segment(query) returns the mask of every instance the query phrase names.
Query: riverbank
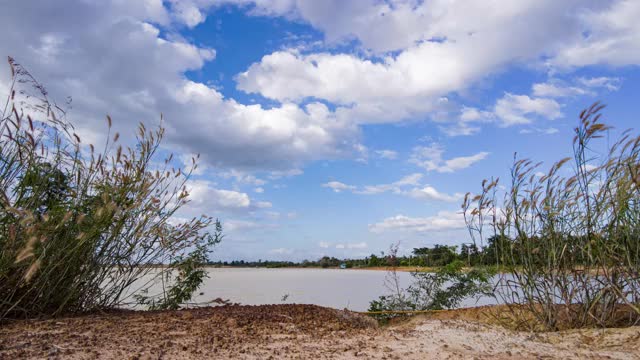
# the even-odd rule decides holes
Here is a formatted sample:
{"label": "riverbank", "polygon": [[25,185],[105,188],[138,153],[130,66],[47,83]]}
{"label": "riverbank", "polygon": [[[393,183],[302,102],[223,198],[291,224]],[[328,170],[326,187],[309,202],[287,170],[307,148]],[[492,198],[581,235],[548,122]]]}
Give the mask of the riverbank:
{"label": "riverbank", "polygon": [[640,327],[600,330],[595,329],[536,334],[511,331],[490,323],[484,314],[490,309],[483,308],[448,311],[417,317],[409,321],[381,328],[370,318],[352,313],[311,305],[264,305],[260,306],[229,306],[158,312],[143,312],[123,311],[47,320],[25,320],[11,322],[0,327],[0,358],[129,359],[227,359],[300,359],[413,359],[476,358],[480,359],[595,358],[638,359],[640,355],[637,345],[640,340]]}

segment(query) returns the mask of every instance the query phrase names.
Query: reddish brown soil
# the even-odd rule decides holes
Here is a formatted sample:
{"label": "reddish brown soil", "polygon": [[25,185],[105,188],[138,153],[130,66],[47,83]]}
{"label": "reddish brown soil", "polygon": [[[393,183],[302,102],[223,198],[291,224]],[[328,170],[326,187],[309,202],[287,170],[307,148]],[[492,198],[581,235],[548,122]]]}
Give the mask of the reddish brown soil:
{"label": "reddish brown soil", "polygon": [[344,359],[363,358],[374,359],[475,358],[479,359],[566,358],[615,358],[640,359],[640,328],[577,331],[540,334],[516,332],[481,322],[478,313],[485,310],[440,313],[436,316],[415,318],[411,321],[382,328],[369,318],[351,313],[310,305],[266,305],[262,306],[227,306],[164,312],[117,312],[44,320],[25,320],[6,323],[0,327],[0,359],[40,358],[77,359],[278,359]]}

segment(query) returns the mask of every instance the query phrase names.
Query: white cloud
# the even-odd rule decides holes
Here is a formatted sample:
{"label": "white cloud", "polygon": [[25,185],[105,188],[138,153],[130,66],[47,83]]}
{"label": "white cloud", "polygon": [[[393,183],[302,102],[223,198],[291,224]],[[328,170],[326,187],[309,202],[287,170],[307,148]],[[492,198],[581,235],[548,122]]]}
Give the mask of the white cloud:
{"label": "white cloud", "polygon": [[330,247],[331,244],[327,242],[319,242],[318,245],[321,248],[325,248],[325,249]]}
{"label": "white cloud", "polygon": [[[491,71],[493,65],[485,64],[481,58],[477,66],[465,60],[469,55],[463,52],[472,49],[460,49],[457,44],[425,42],[381,63],[359,58],[353,55],[323,53],[304,55],[289,51],[279,51],[266,56],[258,63],[251,65],[247,71],[237,75],[238,89],[251,93],[258,93],[268,98],[285,102],[299,102],[311,98],[323,99],[339,105],[335,113],[338,120],[362,123],[396,122],[433,111],[443,105],[439,99],[449,92],[462,90]],[[486,59],[490,64],[493,60]]]}
{"label": "white cloud", "polygon": [[376,233],[380,233],[390,231],[405,231],[421,233],[448,230],[461,229],[466,226],[462,214],[460,213],[445,211],[441,211],[436,215],[428,217],[414,218],[403,215],[398,215],[384,219],[383,221],[369,225],[369,231]]}
{"label": "white cloud", "polygon": [[[0,19],[7,29],[0,45],[0,53],[14,56],[25,63],[55,95],[74,97],[73,119],[81,119],[78,130],[85,139],[101,139],[104,114],[110,113],[118,126],[127,130],[139,119],[155,122],[161,110],[165,115],[167,141],[185,152],[202,154],[202,159],[211,166],[249,170],[295,170],[308,161],[352,155],[358,148],[358,123],[391,122],[418,117],[428,117],[445,104],[441,101],[447,94],[463,91],[513,62],[537,62],[543,53],[555,64],[570,58],[562,50],[568,44],[617,50],[611,54],[602,50],[588,62],[631,63],[639,52],[636,27],[637,2],[628,1],[616,2],[612,7],[574,0],[560,2],[525,0],[503,4],[498,2],[437,0],[420,3],[400,1],[322,2],[305,0],[253,1],[246,0],[118,1],[87,2],[78,0],[62,0],[48,4],[13,3],[3,8]],[[365,50],[355,54],[315,53],[302,54],[293,50],[278,51],[268,55],[238,76],[238,88],[280,101],[272,107],[242,104],[207,85],[185,79],[185,72],[199,70],[217,56],[215,50],[194,45],[173,32],[172,22],[192,26],[203,22],[211,8],[225,3],[233,3],[247,7],[253,15],[296,17],[323,31],[329,42],[357,38]],[[520,104],[498,108],[504,124],[526,122],[527,110]],[[458,127],[442,127],[450,136],[476,133],[480,127],[464,121]],[[300,101],[317,97],[339,105],[334,111],[320,102]],[[369,58],[370,49],[383,55]],[[392,54],[381,54],[388,50],[399,50]],[[53,13],[59,21],[51,21]]]}
{"label": "white cloud", "polygon": [[389,192],[394,194],[406,196],[416,199],[421,200],[453,202],[461,200],[464,195],[460,193],[456,193],[451,195],[440,192],[430,185],[420,185],[423,175],[419,173],[415,173],[406,176],[399,180],[389,184],[367,185],[359,187],[338,182],[332,182],[324,184],[321,186],[332,188],[335,192],[350,191],[355,194],[366,195],[375,195]]}
{"label": "white cloud", "polygon": [[227,209],[233,209],[248,208],[251,203],[249,196],[245,193],[227,190],[216,189],[211,182],[202,180],[192,180],[187,185],[187,190],[190,195],[190,199],[189,208],[211,206],[212,208]]}
{"label": "white cloud", "polygon": [[409,161],[429,171],[436,171],[442,173],[449,173],[470,167],[473,164],[486,158],[490,154],[487,152],[480,152],[474,155],[458,157],[447,159],[443,159],[444,149],[440,144],[433,144],[429,146],[421,146],[415,147]]}
{"label": "white cloud", "polygon": [[406,194],[411,197],[416,199],[429,200],[435,200],[439,201],[452,202],[460,201],[464,198],[464,194],[458,193],[451,195],[439,192],[434,187],[430,186],[425,186],[421,188],[414,188]]}
{"label": "white cloud", "polygon": [[549,135],[555,134],[559,132],[559,129],[553,127],[545,128],[541,128],[531,127],[529,128],[522,129],[518,132],[521,134],[531,134],[535,133]]}
{"label": "white cloud", "polygon": [[332,181],[323,184],[320,186],[332,189],[334,192],[338,193],[345,190],[351,190],[355,189],[355,187],[336,181]]}
{"label": "white cloud", "polygon": [[601,64],[617,66],[636,65],[640,64],[640,23],[638,19],[640,15],[640,2],[633,0],[623,0],[619,1],[602,1],[606,8],[590,9],[577,13],[582,23],[584,35],[576,39],[570,45],[559,48],[558,54],[549,60],[549,65],[563,67],[574,67]]}
{"label": "white cloud", "polygon": [[246,172],[235,169],[231,169],[218,174],[222,177],[227,179],[232,178],[239,184],[243,184],[255,186],[259,187],[265,185],[267,182],[251,174],[246,173]]}
{"label": "white cloud", "polygon": [[[532,96],[507,93],[501,98],[497,100],[491,111],[481,110],[471,107],[463,107],[457,122],[452,125],[441,126],[442,131],[451,136],[475,134],[480,130],[479,126],[472,124],[487,123],[495,123],[504,127],[516,125],[532,124],[534,119],[539,118],[553,120],[562,117],[561,106],[556,99],[584,96],[596,96],[600,90],[616,91],[620,88],[621,79],[612,77],[593,77],[589,78],[579,77],[569,82],[553,78],[543,83],[536,83],[532,85]],[[554,128],[544,128],[533,127],[520,130],[523,134],[538,132],[537,133],[553,134],[559,131]]]}
{"label": "white cloud", "polygon": [[[305,0],[281,0],[275,1],[253,0],[229,0],[225,3],[254,4],[254,14],[277,16],[296,17],[310,24],[324,33],[327,42],[334,43],[357,38],[365,49],[380,52],[405,49],[430,39],[449,40],[460,43],[471,37],[475,37],[486,44],[487,52],[508,44],[515,50],[533,49],[550,40],[554,34],[561,40],[575,40],[581,30],[579,14],[584,7],[590,7],[595,11],[602,9],[607,2],[589,2],[570,0],[560,2],[527,0],[512,1],[507,4],[477,0],[466,1],[436,0],[426,2],[398,0],[381,1],[373,0],[363,0],[354,2]],[[534,33],[530,31],[532,24],[538,30]],[[209,4],[215,0],[204,1],[197,2]],[[521,43],[513,42],[518,38],[522,39]]]}
{"label": "white cloud", "polygon": [[354,159],[358,162],[365,163],[365,165],[368,161],[369,155],[369,149],[365,146],[361,144],[356,144],[354,147],[354,151],[356,155],[356,159]]}
{"label": "white cloud", "polygon": [[381,158],[386,159],[393,160],[397,158],[398,154],[396,151],[390,150],[385,150],[387,149],[383,150],[376,150],[375,153]]}
{"label": "white cloud", "polygon": [[253,201],[248,194],[239,191],[220,189],[216,188],[215,184],[209,181],[203,180],[190,180],[186,185],[190,200],[188,204],[181,210],[181,214],[199,215],[204,213],[217,216],[222,212],[241,213],[248,213],[255,210],[264,209],[272,207],[271,202],[261,201]]}
{"label": "white cloud", "polygon": [[590,94],[588,91],[582,88],[574,86],[566,86],[558,83],[550,82],[544,83],[537,83],[532,86],[533,95],[537,97],[551,97],[555,98],[577,96],[585,95]]}
{"label": "white cloud", "polygon": [[258,188],[254,188],[254,192],[259,193],[264,193],[264,188],[260,187],[256,187]]}
{"label": "white cloud", "polygon": [[466,123],[469,122],[485,122],[490,121],[494,118],[494,114],[490,112],[478,110],[478,109],[470,107],[464,107],[461,111],[460,118],[461,121]]}
{"label": "white cloud", "polygon": [[364,186],[357,190],[354,186],[353,192],[357,194],[370,195],[378,194],[386,192],[402,193],[402,188],[406,186],[418,185],[423,176],[423,175],[419,173],[415,173],[406,176],[395,182],[389,184],[369,185]]}
{"label": "white cloud", "polygon": [[[569,0],[560,2],[527,0],[511,2],[507,5],[482,1],[435,1],[419,3],[401,1],[385,2],[364,1],[352,6],[336,2],[326,2],[319,6],[317,2],[297,1],[286,6],[286,14],[295,14],[325,32],[328,38],[348,39],[353,36],[362,42],[364,48],[376,51],[399,50],[393,54],[385,54],[380,60],[352,54],[316,53],[302,54],[294,50],[283,50],[267,55],[238,76],[238,88],[249,93],[258,93],[268,98],[283,101],[301,102],[305,99],[322,99],[340,105],[336,111],[337,117],[361,123],[392,122],[419,116],[431,116],[442,104],[438,101],[449,94],[463,91],[511,63],[523,63],[539,64],[541,57],[549,58],[568,45],[580,40],[584,31],[584,18],[579,15],[585,8],[595,12],[605,8],[604,4]],[[512,97],[506,99],[496,108],[504,125],[526,122],[524,115],[537,113],[540,101],[550,106],[552,101]],[[466,123],[456,127],[442,127],[449,135],[468,135],[478,131],[478,127]],[[640,49],[637,44],[631,48]]]}
{"label": "white cloud", "polygon": [[423,177],[423,174],[418,173],[415,173],[408,175],[393,183],[393,185],[398,186],[414,185],[418,185]]}
{"label": "white cloud", "polygon": [[289,177],[298,176],[303,174],[303,170],[296,168],[292,168],[294,169],[286,170],[278,170],[270,171],[269,178],[273,180],[276,180]]}
{"label": "white cloud", "polygon": [[173,15],[178,21],[183,23],[189,27],[194,27],[204,21],[206,17],[195,4],[191,3],[187,1],[171,1],[172,5]]}
{"label": "white cloud", "polygon": [[588,78],[582,77],[577,79],[570,84],[557,79],[551,79],[544,83],[537,83],[532,86],[533,95],[537,97],[549,97],[556,98],[582,96],[593,96],[597,94],[596,90],[603,89],[610,91],[617,91],[620,86],[620,78],[604,77],[596,77]]}
{"label": "white cloud", "polygon": [[507,92],[502,98],[497,101],[494,107],[494,113],[500,120],[502,126],[508,126],[522,124],[528,124],[533,122],[529,116],[538,116],[553,120],[562,116],[559,103],[552,99],[540,98],[532,98],[526,95],[515,95]]}
{"label": "white cloud", "polygon": [[[167,128],[165,144],[182,153],[201,153],[204,164],[223,169],[290,171],[316,159],[350,156],[357,141],[358,128],[346,121],[338,119],[325,105],[312,102],[303,106],[284,102],[267,108],[260,105],[247,105],[226,97],[213,87],[186,79],[185,72],[199,70],[216,58],[216,50],[195,45],[172,31],[171,19],[192,24],[198,21],[187,1],[173,6],[169,12],[160,0],[134,1],[107,0],[98,2],[75,0],[62,0],[44,4],[16,2],[2,8],[0,19],[7,29],[0,44],[0,56],[11,55],[28,68],[48,89],[53,97],[63,98],[70,95],[73,99],[73,108],[67,116],[78,125],[77,131],[83,139],[102,140],[105,132],[105,114],[111,114],[116,128],[125,142],[139,120],[157,125],[160,113],[164,113],[164,124]],[[1,71],[0,83],[7,83],[7,71]]]}
{"label": "white cloud", "polygon": [[496,118],[493,112],[481,110],[471,107],[463,106],[459,113],[458,119],[451,124],[443,125],[439,127],[447,136],[466,136],[475,134],[479,132],[480,128],[479,124],[495,122]]}
{"label": "white cloud", "polygon": [[607,77],[596,77],[588,78],[582,77],[578,78],[578,82],[584,86],[588,88],[603,88],[609,91],[615,91],[619,90],[621,82],[621,78]]}

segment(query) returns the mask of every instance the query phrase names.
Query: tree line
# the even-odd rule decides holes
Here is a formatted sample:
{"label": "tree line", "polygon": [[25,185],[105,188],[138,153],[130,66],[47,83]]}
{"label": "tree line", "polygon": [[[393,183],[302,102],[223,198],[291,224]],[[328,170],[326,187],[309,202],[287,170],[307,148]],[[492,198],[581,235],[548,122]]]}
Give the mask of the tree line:
{"label": "tree line", "polygon": [[412,267],[441,267],[449,264],[459,259],[465,266],[495,265],[498,261],[499,256],[506,253],[506,248],[511,249],[513,243],[507,238],[496,236],[488,239],[486,246],[480,247],[473,243],[467,243],[457,246],[437,244],[431,247],[424,247],[414,248],[409,255],[400,256],[383,252],[379,254],[372,254],[363,258],[355,259],[347,258],[341,259],[334,257],[324,256],[316,260],[290,261],[276,261],[260,259],[256,261],[239,260],[227,261],[213,261],[208,263],[209,266],[224,267],[253,267],[276,268],[296,267],[309,268],[335,268],[343,265],[347,268],[362,268],[395,266]]}

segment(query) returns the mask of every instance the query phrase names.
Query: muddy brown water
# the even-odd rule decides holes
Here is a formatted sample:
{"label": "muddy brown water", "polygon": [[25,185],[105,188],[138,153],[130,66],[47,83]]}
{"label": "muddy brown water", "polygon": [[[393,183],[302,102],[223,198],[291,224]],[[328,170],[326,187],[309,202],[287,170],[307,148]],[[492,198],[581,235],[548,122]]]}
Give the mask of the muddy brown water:
{"label": "muddy brown water", "polygon": [[[347,309],[357,311],[366,311],[371,300],[377,299],[381,295],[390,293],[384,283],[389,274],[385,271],[328,269],[309,269],[291,268],[277,269],[255,268],[209,268],[209,277],[205,282],[201,289],[202,294],[196,297],[194,301],[200,303],[219,298],[246,305],[282,304],[287,303],[311,304],[339,309]],[[478,299],[469,299],[463,302],[462,307],[467,307],[496,304],[495,299],[485,297]],[[409,286],[412,278],[409,272],[397,272],[402,287]],[[161,288],[161,284],[157,283],[151,286],[150,293],[158,292]]]}

